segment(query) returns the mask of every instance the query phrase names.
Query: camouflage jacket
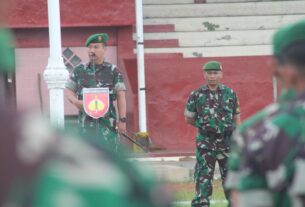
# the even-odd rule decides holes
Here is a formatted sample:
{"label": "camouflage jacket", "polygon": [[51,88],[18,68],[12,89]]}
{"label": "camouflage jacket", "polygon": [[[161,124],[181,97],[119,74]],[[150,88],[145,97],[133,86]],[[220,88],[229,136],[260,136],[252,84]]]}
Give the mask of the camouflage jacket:
{"label": "camouflage jacket", "polygon": [[[117,96],[117,90],[127,90],[121,73],[118,68],[114,65],[105,61],[103,64],[94,66],[91,64],[80,64],[71,72],[69,80],[65,87],[73,91],[77,94],[79,100],[83,100],[82,88],[94,88],[105,87],[109,88],[110,94],[110,105],[109,110],[106,115],[102,119],[106,119],[111,120],[109,125],[113,126],[116,119],[116,113],[114,105],[114,101],[116,100]],[[86,115],[84,111],[80,111],[79,116],[80,122],[90,121],[92,119]]]}
{"label": "camouflage jacket", "polygon": [[302,95],[292,101],[281,99],[281,102],[269,106],[242,124],[233,137],[232,149],[228,164],[229,170],[226,186],[227,188],[239,191],[239,206],[305,206],[305,181],[304,177],[305,165],[305,132],[304,128],[305,124],[305,94]]}
{"label": "camouflage jacket", "polygon": [[224,150],[228,149],[231,134],[235,127],[234,116],[240,113],[239,102],[236,93],[231,89],[224,85],[220,84],[217,91],[212,91],[205,85],[193,91],[188,98],[184,114],[186,117],[195,119],[195,126],[198,128],[199,132],[196,138],[197,140],[197,146],[201,148],[205,148],[215,150]]}

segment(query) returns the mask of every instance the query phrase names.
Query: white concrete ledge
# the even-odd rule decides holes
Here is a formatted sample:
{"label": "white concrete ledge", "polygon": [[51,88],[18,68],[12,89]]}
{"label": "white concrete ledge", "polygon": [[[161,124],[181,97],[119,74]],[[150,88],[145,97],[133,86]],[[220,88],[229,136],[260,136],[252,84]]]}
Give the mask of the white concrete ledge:
{"label": "white concrete ledge", "polygon": [[174,156],[172,157],[148,157],[134,158],[130,158],[128,159],[132,161],[147,162],[164,162],[162,161],[166,162],[171,161],[178,162],[187,157],[191,159],[195,159],[197,157],[193,156]]}
{"label": "white concrete ledge", "polygon": [[182,53],[184,57],[223,57],[244,56],[258,56],[271,55],[272,53],[272,49],[271,45],[256,45],[254,46],[235,46],[213,47],[197,47],[181,48],[183,47],[177,48],[146,48],[145,51],[146,54],[150,54],[155,53],[153,54],[172,53]]}
{"label": "white concrete ledge", "polygon": [[[262,45],[271,44],[271,40],[273,35],[275,31],[273,30],[249,30],[247,31],[225,31],[203,32],[179,32],[157,33],[145,33],[144,38],[146,40],[156,40],[177,39],[179,42],[179,47],[203,47],[226,46],[233,46],[256,45]],[[134,41],[136,37],[134,34]]]}
{"label": "white concrete ledge", "polygon": [[266,2],[270,1],[269,2],[273,0],[206,0],[206,3],[237,3],[252,2]]}
{"label": "white concrete ledge", "polygon": [[167,165],[153,165],[152,168],[156,175],[157,179],[161,181],[174,182],[184,182],[191,181],[192,178],[190,174],[190,170],[187,168],[177,166]]}
{"label": "white concrete ledge", "polygon": [[302,14],[304,15],[305,1],[297,1],[284,1],[262,2],[236,3],[236,4],[229,3],[211,4],[197,4],[175,5],[148,5],[144,6],[143,10],[144,14],[144,18],[159,18],[182,17],[193,17],[226,16],[252,16],[275,15]]}
{"label": "white concrete ledge", "polygon": [[212,30],[219,31],[246,30],[254,30],[275,29],[285,24],[294,22],[305,18],[305,14],[300,15],[286,15],[264,16],[252,16],[218,17],[206,17],[184,18],[161,18],[145,19],[144,22],[145,25],[154,25],[175,24],[175,31],[179,32],[190,31],[197,31],[195,32]]}
{"label": "white concrete ledge", "polygon": [[151,4],[155,5],[166,4],[190,4],[194,3],[194,0],[143,0],[143,4],[146,5],[151,5]]}

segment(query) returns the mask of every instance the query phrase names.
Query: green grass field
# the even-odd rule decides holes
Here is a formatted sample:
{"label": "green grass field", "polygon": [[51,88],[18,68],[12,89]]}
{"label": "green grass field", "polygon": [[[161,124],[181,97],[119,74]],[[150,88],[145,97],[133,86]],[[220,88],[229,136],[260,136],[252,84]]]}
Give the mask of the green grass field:
{"label": "green grass field", "polygon": [[[193,198],[195,193],[195,184],[192,182],[188,183],[168,183],[166,184],[171,192],[174,194],[175,198],[175,207],[185,207],[190,206],[190,202]],[[224,202],[225,198],[222,187],[221,183],[221,180],[214,180],[213,185],[213,193],[211,203],[211,207],[225,207],[228,205]]]}

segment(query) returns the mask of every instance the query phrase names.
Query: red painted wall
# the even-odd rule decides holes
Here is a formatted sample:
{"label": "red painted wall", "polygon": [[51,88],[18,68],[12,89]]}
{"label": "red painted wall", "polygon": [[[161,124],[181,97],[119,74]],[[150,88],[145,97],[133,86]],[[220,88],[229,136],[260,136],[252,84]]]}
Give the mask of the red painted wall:
{"label": "red painted wall", "polygon": [[[183,114],[186,100],[190,92],[204,83],[201,67],[203,63],[212,59],[204,58],[150,58],[146,60],[146,72],[148,120],[148,127],[152,140],[156,145],[164,147],[168,149],[194,149],[196,130],[195,128],[186,124],[185,123]],[[221,61],[224,69],[224,76],[223,83],[235,90],[238,94],[241,106],[242,119],[246,118],[273,101],[272,77],[269,63],[271,59],[270,57],[258,56],[256,57],[234,57],[212,58],[215,60]],[[136,60],[125,60],[127,73],[133,87],[133,91],[136,91]],[[134,108],[135,112],[138,109]]]}
{"label": "red painted wall", "polygon": [[[134,0],[66,0],[60,1],[61,17],[61,22],[63,27],[102,26],[116,26],[131,25],[135,23]],[[47,27],[48,23],[47,4],[47,0],[15,0],[12,11],[9,14],[8,20],[11,27],[18,28]]]}
{"label": "red painted wall", "polygon": [[[62,46],[64,47],[81,46],[85,46],[86,41],[89,36],[95,33],[99,33],[104,32],[109,35],[109,39],[107,43],[110,46],[117,46],[117,32],[116,28],[108,27],[86,27],[84,28],[76,27],[73,28],[62,28],[61,32],[62,36]],[[48,28],[39,28],[23,29],[17,28],[19,29],[13,29],[16,39],[16,48],[30,48],[49,47],[49,33]]]}

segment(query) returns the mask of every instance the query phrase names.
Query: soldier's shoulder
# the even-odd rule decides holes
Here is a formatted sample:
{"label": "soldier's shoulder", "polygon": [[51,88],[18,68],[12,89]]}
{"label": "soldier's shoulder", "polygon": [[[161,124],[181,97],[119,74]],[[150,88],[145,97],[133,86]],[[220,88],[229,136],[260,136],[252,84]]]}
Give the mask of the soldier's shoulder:
{"label": "soldier's shoulder", "polygon": [[223,91],[234,94],[235,92],[233,89],[223,84],[220,84],[219,86],[221,90],[225,90]]}
{"label": "soldier's shoulder", "polygon": [[111,68],[112,71],[115,67],[116,68],[118,67],[116,65],[106,61],[104,61],[103,65],[108,68]]}
{"label": "soldier's shoulder", "polygon": [[[248,131],[252,129],[256,131],[264,132],[270,132],[270,130],[274,130],[278,132],[283,131],[283,134],[285,134],[285,137],[295,137],[300,131],[303,127],[302,117],[305,117],[305,112],[304,107],[299,107],[293,103],[287,104],[274,103],[268,106],[254,115],[248,119],[238,128],[241,133]],[[275,133],[275,137],[276,135],[278,133]]]}
{"label": "soldier's shoulder", "polygon": [[246,131],[247,130],[252,127],[253,127],[261,122],[261,123],[265,120],[271,117],[271,116],[276,114],[280,108],[278,103],[274,103],[266,107],[255,114],[243,122],[239,128],[239,131],[242,132]]}
{"label": "soldier's shoulder", "polygon": [[81,63],[76,66],[75,67],[73,70],[75,72],[85,71],[86,69],[89,65],[88,63]]}
{"label": "soldier's shoulder", "polygon": [[273,116],[270,120],[271,124],[278,128],[280,130],[284,132],[287,136],[288,137],[295,137],[302,133],[305,121],[303,117],[305,116],[305,113],[304,104],[293,103],[292,104],[287,106],[287,107],[282,106],[277,114]]}
{"label": "soldier's shoulder", "polygon": [[204,84],[205,85],[202,85],[196,89],[194,90],[201,93],[204,93],[208,91],[209,90],[208,86]]}
{"label": "soldier's shoulder", "polygon": [[205,85],[201,85],[201,86],[197,88],[192,91],[191,91],[190,95],[202,94],[203,93],[208,90],[208,87]]}

